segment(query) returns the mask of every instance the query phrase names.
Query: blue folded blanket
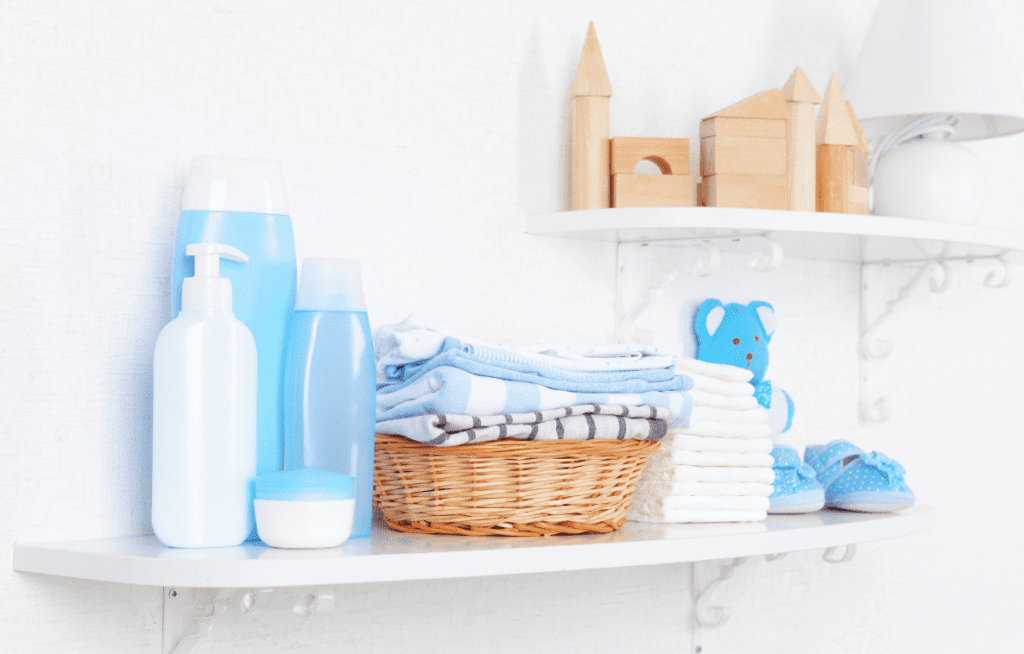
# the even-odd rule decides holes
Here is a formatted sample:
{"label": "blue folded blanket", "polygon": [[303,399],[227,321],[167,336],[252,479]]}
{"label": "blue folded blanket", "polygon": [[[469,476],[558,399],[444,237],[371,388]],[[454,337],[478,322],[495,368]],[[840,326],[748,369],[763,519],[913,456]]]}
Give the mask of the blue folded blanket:
{"label": "blue folded blanket", "polygon": [[[661,391],[657,390],[627,391],[622,383],[593,383],[613,390],[606,392],[582,392],[553,388],[545,378],[542,383],[514,379],[499,379],[492,375],[474,374],[464,367],[439,366],[421,369],[417,375],[404,383],[379,386],[377,394],[377,421],[381,422],[425,414],[452,414],[478,416],[525,413],[585,404],[639,406],[643,404],[668,409],[667,421],[674,426],[688,426],[693,405],[690,394],[679,390]],[[675,376],[675,386],[689,388],[692,383],[689,377]],[[500,373],[528,376],[524,373],[495,368]],[[462,361],[470,367],[479,367],[485,364]],[[654,383],[635,380],[640,385],[649,386]],[[565,382],[571,387],[581,384]]]}

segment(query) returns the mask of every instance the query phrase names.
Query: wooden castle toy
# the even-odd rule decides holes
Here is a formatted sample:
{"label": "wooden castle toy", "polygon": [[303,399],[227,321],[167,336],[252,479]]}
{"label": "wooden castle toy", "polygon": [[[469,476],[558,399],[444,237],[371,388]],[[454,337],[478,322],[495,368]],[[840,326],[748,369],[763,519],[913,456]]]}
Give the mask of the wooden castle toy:
{"label": "wooden castle toy", "polygon": [[[623,137],[610,138],[610,101],[612,89],[592,21],[589,26],[582,55],[571,90],[572,135],[570,149],[570,193],[569,204],[571,210],[619,207],[693,206],[693,181],[689,174],[689,140],[684,138]],[[635,167],[642,160],[650,160],[658,166],[661,175],[634,174]]]}
{"label": "wooden castle toy", "polygon": [[788,110],[780,89],[771,89],[732,105],[702,120],[700,128],[701,141],[700,160],[702,180],[698,189],[699,203],[703,206],[787,209],[787,151],[786,130]]}
{"label": "wooden castle toy", "polygon": [[[867,214],[868,197],[868,166],[870,149],[852,107],[843,97],[835,73],[831,77],[823,100],[799,65],[782,87],[761,92],[704,118],[700,124],[700,182],[697,186],[697,204],[709,207],[728,207]],[[571,120],[569,208],[575,210],[627,207],[693,206],[694,185],[689,168],[689,139],[674,138],[610,136],[610,103],[612,88],[592,21],[588,27],[582,55],[571,87]],[[646,160],[658,165],[661,175],[635,174],[638,163]],[[822,106],[815,119],[815,105]]]}

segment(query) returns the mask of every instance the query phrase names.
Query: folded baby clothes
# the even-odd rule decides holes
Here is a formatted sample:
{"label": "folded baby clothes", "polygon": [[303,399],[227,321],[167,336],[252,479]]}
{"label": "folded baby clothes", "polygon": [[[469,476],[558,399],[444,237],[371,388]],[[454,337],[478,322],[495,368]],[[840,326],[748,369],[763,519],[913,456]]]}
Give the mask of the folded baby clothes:
{"label": "folded baby clothes", "polygon": [[683,465],[675,465],[671,463],[671,457],[663,456],[667,445],[663,444],[662,449],[653,456],[663,455],[655,461],[649,461],[642,474],[641,480],[649,474],[651,479],[667,480],[671,482],[699,482],[772,484],[775,477],[774,471],[769,467],[722,467]]}
{"label": "folded baby clothes", "polygon": [[639,511],[650,513],[655,510],[668,510],[679,509],[729,511],[767,511],[769,507],[769,498],[762,496],[694,496],[686,495],[678,496],[674,495],[662,496],[641,492],[635,492],[633,503]]}
{"label": "folded baby clothes", "polygon": [[712,393],[691,389],[689,392],[693,400],[694,406],[713,408],[740,410],[754,409],[761,406],[753,395],[726,396],[716,393]]}
{"label": "folded baby clothes", "polygon": [[771,453],[773,446],[772,438],[745,439],[735,438],[722,438],[695,436],[682,433],[680,429],[676,431],[672,444],[673,449],[695,452],[740,453]]}
{"label": "folded baby clothes", "polygon": [[[666,495],[729,496],[741,496],[770,497],[774,490],[773,483],[753,482],[723,482],[701,481],[694,482],[684,481],[675,481],[670,483],[662,482],[667,491]],[[651,486],[661,486],[656,483],[652,483]]]}
{"label": "folded baby clothes", "polygon": [[548,343],[514,347],[477,338],[454,330],[447,326],[413,314],[397,324],[383,326],[374,331],[374,346],[379,374],[386,376],[389,366],[394,371],[429,359],[452,347],[462,348],[472,354],[492,360],[505,361],[528,362],[541,368],[552,367],[568,370],[591,371],[635,370],[673,367],[675,353],[662,351],[658,346],[637,344],[591,345]]}
{"label": "folded baby clothes", "polygon": [[695,452],[676,449],[672,449],[668,453],[674,465],[683,465],[725,467],[766,467],[770,468],[774,461],[770,454],[761,452],[749,453],[703,452]]}
{"label": "folded baby clothes", "polygon": [[723,381],[709,377],[694,375],[686,375],[693,380],[691,388],[694,390],[726,396],[754,396],[754,386],[746,382],[734,381]]}
{"label": "folded baby clothes", "polygon": [[635,392],[658,391],[687,391],[693,386],[692,379],[667,368],[657,368],[628,371],[577,371],[542,365],[513,357],[495,358],[485,355],[481,356],[479,348],[470,349],[459,347],[453,342],[451,347],[425,361],[397,366],[386,366],[383,380],[378,379],[378,388],[389,390],[413,383],[434,369],[445,366],[459,368],[478,375],[513,381],[521,381],[539,384],[558,390],[578,392]]}
{"label": "folded baby clothes", "polygon": [[377,421],[386,421],[422,415],[451,414],[470,416],[487,416],[524,413],[589,404],[636,406],[647,405],[661,407],[667,410],[667,414],[661,417],[671,424],[688,424],[691,411],[691,400],[686,392],[655,391],[640,393],[587,393],[556,390],[540,384],[499,379],[473,374],[459,368],[441,366],[425,373],[416,380],[402,385],[381,387],[377,393]]}
{"label": "folded baby clothes", "polygon": [[725,424],[769,424],[770,418],[767,410],[759,406],[742,410],[701,406],[696,406],[690,421],[690,427],[703,422],[711,422]]}
{"label": "folded baby clothes", "polygon": [[702,376],[729,382],[749,382],[753,377],[753,372],[747,369],[725,364],[707,362],[683,357],[679,357],[676,361],[676,367],[683,373]]}
{"label": "folded baby clothes", "polygon": [[378,433],[403,436],[422,443],[439,446],[449,446],[500,440],[571,440],[616,439],[659,440],[665,436],[667,427],[664,417],[668,412],[665,408],[648,406],[617,406],[591,404],[530,413],[480,416],[442,414],[420,415],[394,420],[379,421],[376,426]]}
{"label": "folded baby clothes", "polygon": [[747,438],[758,439],[770,437],[771,431],[768,423],[757,424],[753,423],[736,423],[732,424],[704,421],[690,427],[680,427],[680,433],[698,436],[729,438]]}

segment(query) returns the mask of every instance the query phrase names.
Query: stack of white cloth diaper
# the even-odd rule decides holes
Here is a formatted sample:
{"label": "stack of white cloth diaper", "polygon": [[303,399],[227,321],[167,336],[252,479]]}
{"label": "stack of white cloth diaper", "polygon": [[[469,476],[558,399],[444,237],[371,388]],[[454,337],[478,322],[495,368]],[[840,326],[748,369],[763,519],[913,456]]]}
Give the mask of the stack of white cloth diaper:
{"label": "stack of white cloth diaper", "polygon": [[693,408],[689,427],[670,429],[659,452],[653,455],[642,472],[628,515],[629,521],[667,523],[760,521],[766,519],[774,478],[769,413],[754,399],[754,387],[749,383],[753,373],[742,368],[679,358],[676,368],[693,378]]}

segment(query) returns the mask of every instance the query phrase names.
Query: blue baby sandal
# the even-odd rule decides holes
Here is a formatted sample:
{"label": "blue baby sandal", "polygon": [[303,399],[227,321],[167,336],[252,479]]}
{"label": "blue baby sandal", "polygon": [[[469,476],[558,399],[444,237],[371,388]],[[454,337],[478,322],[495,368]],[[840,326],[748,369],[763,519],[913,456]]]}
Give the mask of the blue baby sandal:
{"label": "blue baby sandal", "polygon": [[818,480],[825,487],[825,506],[860,512],[889,512],[906,508],[914,504],[915,496],[904,480],[905,470],[898,462],[878,452],[868,454],[848,441],[836,440],[824,445],[809,445],[805,450],[804,460],[816,471]]}
{"label": "blue baby sandal", "polygon": [[791,513],[807,513],[817,511],[823,507],[825,500],[824,489],[817,479],[814,468],[801,461],[796,449],[789,445],[780,444],[775,446],[771,453],[774,459],[773,470],[775,474],[774,491],[769,498],[770,504],[768,512],[772,514]]}

